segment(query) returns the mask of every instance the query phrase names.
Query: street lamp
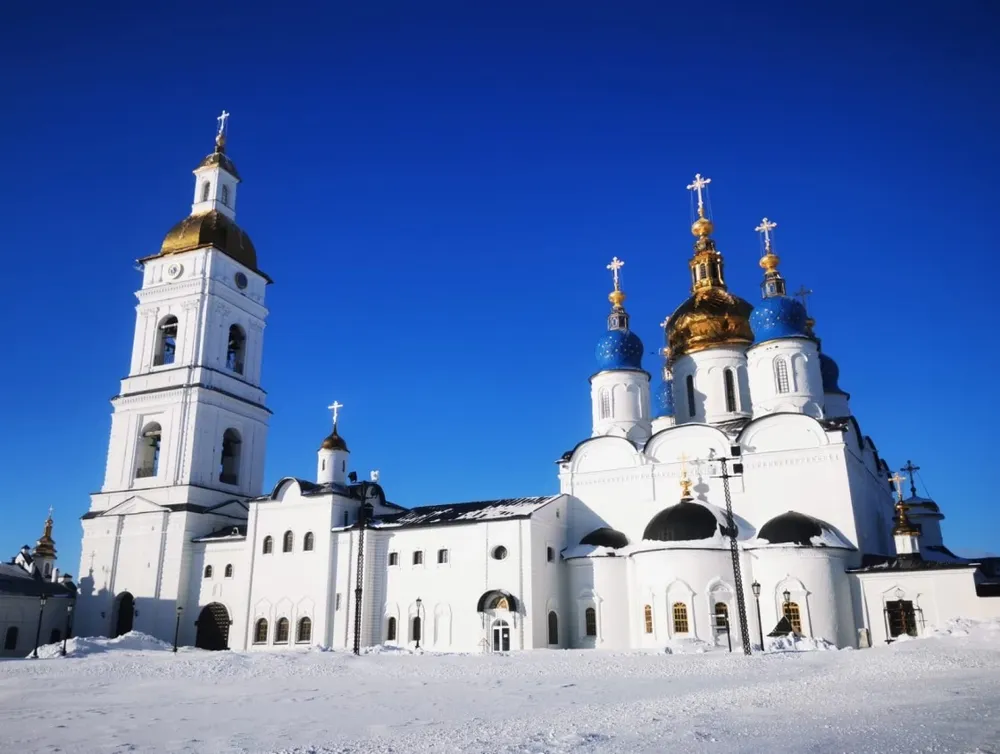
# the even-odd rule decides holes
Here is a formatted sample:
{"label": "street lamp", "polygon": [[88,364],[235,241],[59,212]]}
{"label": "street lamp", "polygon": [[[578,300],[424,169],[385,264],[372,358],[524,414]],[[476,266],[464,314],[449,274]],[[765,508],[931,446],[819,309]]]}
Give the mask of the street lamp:
{"label": "street lamp", "polygon": [[61,656],[66,656],[66,645],[72,625],[71,620],[74,607],[74,603],[70,602],[67,606],[67,614],[65,630],[63,636],[61,651]]}
{"label": "street lamp", "polygon": [[181,605],[177,605],[176,610],[176,616],[175,631],[173,645],[173,651],[175,654],[178,650],[178,645],[179,627],[183,610],[183,608]]}
{"label": "street lamp", "polygon": [[419,596],[416,600],[417,616],[416,615],[417,624],[417,630],[415,631],[416,649],[420,650],[420,641],[422,630],[422,621],[421,616],[422,600]]}
{"label": "street lamp", "polygon": [[39,600],[40,609],[36,630],[34,649],[32,654],[32,658],[37,659],[38,657],[38,649],[40,637],[44,608],[48,598],[43,594]]}
{"label": "street lamp", "polygon": [[757,618],[760,641],[761,651],[764,652],[764,640],[762,628],[762,623],[760,605],[760,601],[761,587],[760,583],[755,580],[751,586],[752,592],[755,598]]}

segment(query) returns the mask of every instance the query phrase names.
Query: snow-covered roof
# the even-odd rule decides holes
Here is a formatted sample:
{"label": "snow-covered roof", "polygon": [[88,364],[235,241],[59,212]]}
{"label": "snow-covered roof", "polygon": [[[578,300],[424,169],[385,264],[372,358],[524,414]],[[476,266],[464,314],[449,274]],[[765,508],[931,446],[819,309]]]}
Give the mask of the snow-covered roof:
{"label": "snow-covered roof", "polygon": [[822,547],[848,549],[855,549],[835,528],[826,522],[808,515],[793,511],[789,511],[772,518],[761,527],[755,539],[747,543],[748,548],[780,547]]}
{"label": "snow-covered roof", "polygon": [[944,561],[925,559],[919,555],[886,556],[864,555],[862,561],[862,567],[849,569],[847,573],[874,573],[892,571],[940,570],[970,568],[978,568],[981,564],[976,561],[966,560]]}
{"label": "snow-covered roof", "polygon": [[559,495],[552,496],[528,497],[426,506],[418,507],[388,516],[381,516],[372,521],[371,528],[394,528],[488,521],[519,519],[527,517],[540,508],[559,497]]}
{"label": "snow-covered roof", "polygon": [[75,586],[45,579],[38,572],[30,573],[20,565],[13,563],[0,563],[0,595],[35,596],[73,596],[76,592]]}
{"label": "snow-covered roof", "polygon": [[246,538],[247,527],[244,525],[237,525],[235,526],[227,526],[216,530],[206,535],[198,537],[192,539],[192,542],[207,542],[233,540],[242,540]]}

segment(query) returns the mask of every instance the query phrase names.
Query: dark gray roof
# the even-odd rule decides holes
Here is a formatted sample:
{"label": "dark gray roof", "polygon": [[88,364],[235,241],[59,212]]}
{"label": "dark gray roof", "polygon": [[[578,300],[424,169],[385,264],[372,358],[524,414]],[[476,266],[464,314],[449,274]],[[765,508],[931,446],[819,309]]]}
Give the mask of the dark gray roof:
{"label": "dark gray roof", "polygon": [[599,547],[609,547],[615,549],[625,547],[629,544],[627,536],[623,533],[610,527],[601,527],[590,532],[580,540],[580,545],[587,545]]}
{"label": "dark gray roof", "polygon": [[31,574],[19,565],[12,563],[0,563],[0,594],[6,595],[29,596],[58,596],[71,597],[76,594],[75,586],[67,585],[42,578],[40,573]]}
{"label": "dark gray roof", "polygon": [[246,525],[235,525],[223,527],[203,536],[191,539],[194,542],[206,542],[233,539],[245,539],[247,530]]}
{"label": "dark gray roof", "polygon": [[662,510],[651,519],[644,530],[643,539],[648,540],[669,542],[702,540],[712,538],[719,530],[719,524],[714,514],[708,508],[686,497],[678,503]]}
{"label": "dark gray roof", "polygon": [[411,527],[473,522],[488,520],[509,520],[529,517],[534,511],[559,496],[549,496],[529,497],[460,503],[417,507],[397,514],[378,517],[371,524],[375,528]]}
{"label": "dark gray roof", "polygon": [[978,568],[981,563],[974,561],[948,561],[926,560],[918,555],[886,556],[874,555],[864,555],[861,567],[847,570],[848,573],[872,573],[896,571],[939,570],[971,568]]}

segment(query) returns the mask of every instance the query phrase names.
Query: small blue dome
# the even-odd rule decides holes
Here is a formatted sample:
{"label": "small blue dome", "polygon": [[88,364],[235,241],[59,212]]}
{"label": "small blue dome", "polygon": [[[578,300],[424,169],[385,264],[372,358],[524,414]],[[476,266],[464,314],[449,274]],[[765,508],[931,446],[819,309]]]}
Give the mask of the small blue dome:
{"label": "small blue dome", "polygon": [[669,417],[675,415],[673,389],[673,385],[672,381],[664,380],[657,386],[653,400],[655,413],[655,417]]}
{"label": "small blue dome", "polygon": [[638,336],[629,330],[610,330],[601,336],[596,347],[596,354],[599,370],[634,369],[641,369],[641,358],[643,354],[643,345]]}
{"label": "small blue dome", "polygon": [[824,353],[820,352],[819,357],[822,382],[824,393],[845,394],[838,384],[839,376],[839,368],[835,361],[829,356]]}
{"label": "small blue dome", "polygon": [[764,299],[755,306],[750,316],[750,325],[757,343],[780,338],[795,337],[809,337],[807,323],[807,313],[805,307],[795,299],[784,296],[772,296]]}

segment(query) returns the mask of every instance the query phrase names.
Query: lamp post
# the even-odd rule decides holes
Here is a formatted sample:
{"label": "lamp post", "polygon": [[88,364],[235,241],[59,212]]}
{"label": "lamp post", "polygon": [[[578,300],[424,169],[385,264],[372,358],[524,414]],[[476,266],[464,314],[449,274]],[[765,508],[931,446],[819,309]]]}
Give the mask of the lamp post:
{"label": "lamp post", "polygon": [[733,462],[732,475],[739,476],[743,474],[744,467],[741,461],[742,448],[738,445],[731,445],[730,450],[730,457],[717,457],[714,450],[709,451],[709,461],[717,461],[720,465],[721,473],[716,476],[722,479],[726,508],[726,522],[727,533],[730,540],[730,549],[739,621],[744,654],[751,655],[749,630],[747,624],[747,616],[740,561],[740,555],[738,543],[738,530],[734,518],[729,480],[731,476],[728,463]]}
{"label": "lamp post", "polygon": [[178,650],[179,627],[183,610],[183,606],[179,605],[176,608],[176,614],[175,631],[173,643],[173,651],[175,654]]}
{"label": "lamp post", "polygon": [[47,600],[47,596],[41,595],[39,601],[39,615],[36,629],[36,633],[33,653],[32,654],[33,659],[38,659],[38,649],[40,638],[41,628],[44,610]]}
{"label": "lamp post", "polygon": [[762,623],[760,607],[760,599],[761,587],[760,583],[755,580],[751,586],[752,592],[755,598],[757,618],[760,641],[761,651],[764,652],[764,638],[762,628]]}
{"label": "lamp post", "polygon": [[74,603],[70,602],[67,606],[67,614],[65,630],[63,636],[61,651],[61,656],[66,656],[67,652],[66,647],[68,637],[71,630],[72,622],[72,615],[74,608]]}
{"label": "lamp post", "polygon": [[419,596],[416,600],[417,616],[417,631],[415,632],[416,636],[416,644],[415,648],[419,650],[420,648],[420,640],[422,632],[422,627],[423,627],[421,615],[422,604],[422,600]]}

